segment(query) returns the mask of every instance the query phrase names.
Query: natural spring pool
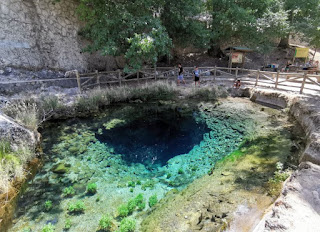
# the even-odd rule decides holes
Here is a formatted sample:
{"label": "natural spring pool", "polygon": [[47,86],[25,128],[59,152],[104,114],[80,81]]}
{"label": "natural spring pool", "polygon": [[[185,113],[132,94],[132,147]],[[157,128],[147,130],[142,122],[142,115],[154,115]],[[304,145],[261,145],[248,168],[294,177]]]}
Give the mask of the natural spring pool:
{"label": "natural spring pool", "polygon": [[[116,231],[122,218],[119,214],[119,207],[142,193],[146,206],[140,209],[136,208],[127,216],[136,220],[136,231],[151,231],[148,219],[158,212],[157,205],[150,207],[148,201],[150,197],[156,195],[158,200],[165,198],[168,192],[180,191],[193,184],[194,180],[202,178],[213,172],[215,164],[231,154],[246,157],[243,151],[238,149],[244,144],[252,150],[248,144],[259,136],[281,136],[283,148],[274,143],[275,150],[265,168],[267,170],[260,183],[266,182],[275,170],[276,161],[295,163],[294,156],[290,156],[293,142],[292,129],[287,123],[287,119],[281,112],[256,105],[245,100],[224,100],[219,103],[172,102],[161,101],[151,104],[143,104],[135,103],[112,106],[97,116],[88,118],[75,118],[63,121],[50,121],[40,130],[43,138],[44,166],[30,183],[26,191],[19,200],[13,227],[8,231],[42,231],[46,225],[52,224],[56,231],[67,231],[66,222],[72,224],[68,231],[99,231],[99,220],[106,213],[113,218],[112,231]],[[86,206],[82,213],[71,213],[68,206],[80,200]],[[87,185],[94,182],[98,190],[93,194],[88,193]],[[74,194],[66,196],[64,189],[71,186],[75,190]],[[161,231],[179,231],[166,228]],[[261,184],[259,191],[262,192],[265,187]],[[48,201],[53,204],[46,209]],[[236,162],[237,158],[225,162]],[[254,144],[256,151],[260,144]],[[260,156],[257,151],[253,155]],[[143,219],[147,221],[141,226]],[[248,191],[258,191],[249,188]],[[226,181],[226,186],[231,181]],[[268,140],[271,144],[274,140]]]}

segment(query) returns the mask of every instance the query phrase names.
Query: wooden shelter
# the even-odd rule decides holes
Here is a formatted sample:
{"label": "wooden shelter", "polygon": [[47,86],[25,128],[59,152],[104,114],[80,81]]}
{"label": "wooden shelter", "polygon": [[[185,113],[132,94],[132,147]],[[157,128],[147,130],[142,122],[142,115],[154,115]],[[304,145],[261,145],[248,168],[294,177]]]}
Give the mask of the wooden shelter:
{"label": "wooden shelter", "polygon": [[239,64],[243,67],[242,68],[244,67],[246,53],[253,52],[253,49],[252,49],[245,47],[229,47],[226,49],[225,50],[229,56],[229,60],[228,67],[231,68],[233,63],[238,64]]}

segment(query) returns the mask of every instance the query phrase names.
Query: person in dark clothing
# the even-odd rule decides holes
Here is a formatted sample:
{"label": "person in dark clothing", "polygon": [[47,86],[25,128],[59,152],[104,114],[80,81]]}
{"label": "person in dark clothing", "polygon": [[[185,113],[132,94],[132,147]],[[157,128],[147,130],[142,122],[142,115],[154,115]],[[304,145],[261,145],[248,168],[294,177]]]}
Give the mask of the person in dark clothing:
{"label": "person in dark clothing", "polygon": [[200,87],[200,71],[199,71],[197,66],[196,66],[194,71],[193,72],[194,76],[195,86],[197,85],[197,82]]}
{"label": "person in dark clothing", "polygon": [[184,79],[183,76],[183,68],[180,62],[178,65],[179,72],[178,73],[177,85],[178,84],[179,85],[181,80],[182,81],[183,81],[184,84],[186,84]]}

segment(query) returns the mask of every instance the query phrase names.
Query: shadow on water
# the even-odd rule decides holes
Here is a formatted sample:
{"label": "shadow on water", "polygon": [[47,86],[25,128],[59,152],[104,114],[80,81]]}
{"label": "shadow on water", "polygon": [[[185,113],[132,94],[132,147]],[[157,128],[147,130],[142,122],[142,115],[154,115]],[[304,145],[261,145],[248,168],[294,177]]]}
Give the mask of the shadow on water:
{"label": "shadow on water", "polygon": [[166,115],[150,115],[147,117],[138,119],[123,125],[121,125],[111,129],[103,129],[103,133],[99,134],[96,134],[96,138],[100,141],[114,148],[116,153],[122,154],[123,159],[129,163],[159,163],[164,166],[168,160],[178,155],[188,153],[192,148],[203,140],[203,134],[210,132],[205,123],[197,122],[195,120],[192,116],[181,117],[177,117],[171,111]]}

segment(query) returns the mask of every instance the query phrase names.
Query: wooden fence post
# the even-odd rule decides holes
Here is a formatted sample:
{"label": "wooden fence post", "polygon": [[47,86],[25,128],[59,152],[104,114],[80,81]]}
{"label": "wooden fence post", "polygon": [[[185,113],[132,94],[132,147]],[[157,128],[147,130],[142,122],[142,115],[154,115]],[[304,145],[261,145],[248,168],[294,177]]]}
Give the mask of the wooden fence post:
{"label": "wooden fence post", "polygon": [[118,74],[119,86],[121,87],[122,86],[121,77],[121,71],[119,70]]}
{"label": "wooden fence post", "polygon": [[258,81],[260,76],[260,69],[259,71],[258,69],[257,74],[255,85],[256,87],[258,85]]}
{"label": "wooden fence post", "polygon": [[101,89],[100,84],[100,77],[98,73],[98,70],[95,70],[97,81],[98,89],[100,90]]}
{"label": "wooden fence post", "polygon": [[278,69],[276,77],[275,87],[277,90],[278,83],[280,72]]}
{"label": "wooden fence post", "polygon": [[237,81],[238,75],[238,67],[236,67],[235,76]]}
{"label": "wooden fence post", "polygon": [[81,93],[81,87],[80,76],[78,70],[76,70],[76,74],[77,82],[80,95]]}
{"label": "wooden fence post", "polygon": [[301,87],[300,92],[301,95],[303,92],[304,87],[307,76],[307,72],[304,72],[304,75]]}

